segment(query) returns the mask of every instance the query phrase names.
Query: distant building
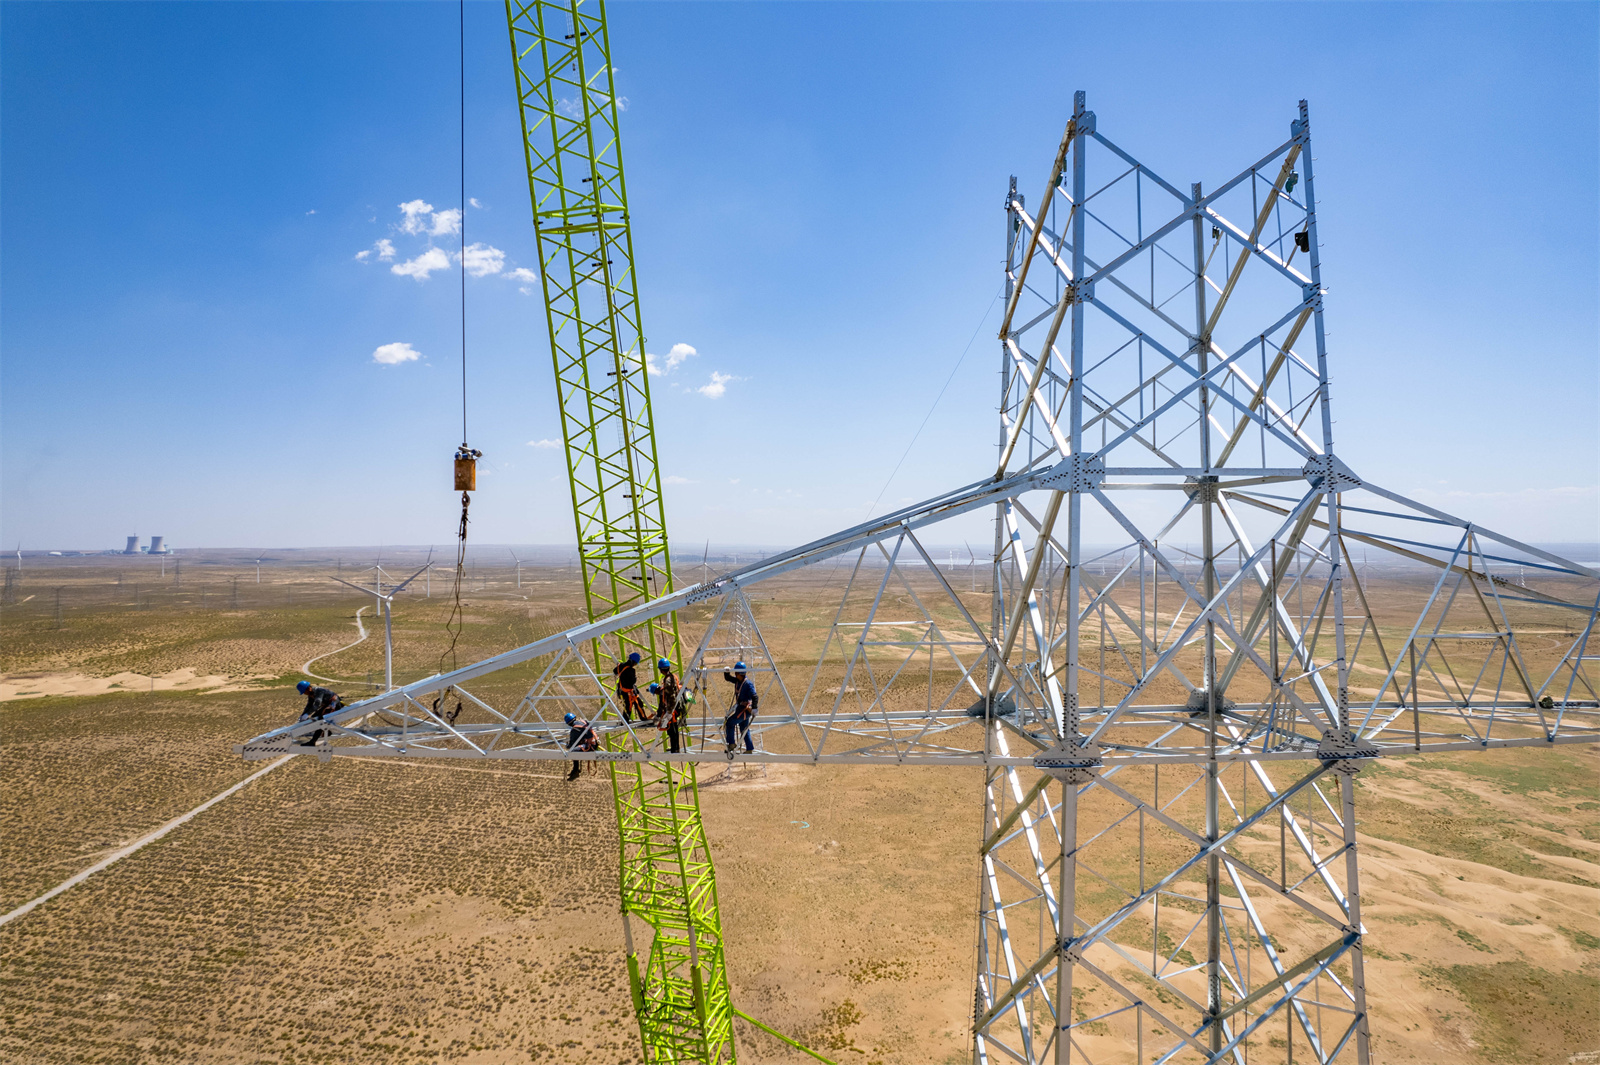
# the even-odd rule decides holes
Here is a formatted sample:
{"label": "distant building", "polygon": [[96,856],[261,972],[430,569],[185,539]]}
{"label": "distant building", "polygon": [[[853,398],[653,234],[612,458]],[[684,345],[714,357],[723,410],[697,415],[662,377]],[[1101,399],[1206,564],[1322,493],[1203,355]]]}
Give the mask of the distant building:
{"label": "distant building", "polygon": [[140,553],[139,542],[139,537],[135,535],[127,537],[127,544],[126,548],[122,553],[126,555],[135,555]]}
{"label": "distant building", "polygon": [[152,536],[148,551],[149,554],[158,555],[167,553],[164,543],[164,536]]}

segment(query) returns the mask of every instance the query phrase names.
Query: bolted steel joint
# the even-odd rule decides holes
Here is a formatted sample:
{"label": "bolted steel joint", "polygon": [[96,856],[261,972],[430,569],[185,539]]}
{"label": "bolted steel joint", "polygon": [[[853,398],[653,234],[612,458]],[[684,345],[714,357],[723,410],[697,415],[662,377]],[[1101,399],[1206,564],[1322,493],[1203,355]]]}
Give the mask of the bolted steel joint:
{"label": "bolted steel joint", "polygon": [[1363,482],[1353,471],[1334,455],[1327,454],[1314,457],[1307,462],[1302,470],[1303,475],[1312,486],[1320,488],[1326,492],[1340,492],[1360,488]]}
{"label": "bolted steel joint", "polygon": [[714,599],[726,594],[730,582],[724,581],[718,581],[689,593],[686,602],[688,606]]}
{"label": "bolted steel joint", "polygon": [[1097,454],[1081,453],[1071,455],[1056,465],[1040,482],[1040,487],[1061,491],[1086,492],[1094,490],[1105,480],[1105,460]]}
{"label": "bolted steel joint", "polygon": [[1378,757],[1380,753],[1375,745],[1347,730],[1329,730],[1324,732],[1317,749],[1317,757],[1322,761],[1335,763],[1334,768],[1339,771],[1350,773],[1359,771],[1362,762]]}
{"label": "bolted steel joint", "polygon": [[1090,742],[1080,734],[1072,734],[1067,740],[1037,753],[1032,760],[1036,768],[1056,779],[1072,784],[1086,783],[1094,777],[1093,770],[1103,766],[1102,752],[1099,746]]}

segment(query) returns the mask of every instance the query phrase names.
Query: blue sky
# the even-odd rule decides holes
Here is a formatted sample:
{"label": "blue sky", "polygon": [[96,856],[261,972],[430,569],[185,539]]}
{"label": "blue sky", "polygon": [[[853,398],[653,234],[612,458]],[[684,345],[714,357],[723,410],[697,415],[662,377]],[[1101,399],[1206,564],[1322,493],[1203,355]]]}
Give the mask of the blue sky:
{"label": "blue sky", "polygon": [[[994,453],[995,330],[1007,175],[1034,200],[1079,87],[1107,134],[1176,183],[1225,179],[1283,140],[1299,97],[1312,102],[1338,450],[1365,476],[1513,535],[1546,542],[1599,539],[1600,279],[1600,8],[1592,4],[611,4],[646,335],[660,360],[679,344],[696,351],[654,385],[672,536],[682,542],[791,544],[862,519],[881,493],[880,509],[984,476]],[[114,547],[128,534],[163,534],[180,547],[450,542],[456,517],[447,464],[459,432],[458,275],[453,264],[421,280],[390,268],[460,247],[448,211],[459,198],[455,4],[7,4],[0,16],[0,541],[34,547]],[[471,439],[488,457],[474,506],[476,541],[566,543],[573,534],[560,451],[528,444],[559,437],[539,292],[513,272],[536,267],[502,5],[472,2],[467,13],[467,242],[498,250],[468,282]],[[907,461],[884,485],[959,359],[959,368]],[[374,352],[401,343],[420,358],[383,365]]]}

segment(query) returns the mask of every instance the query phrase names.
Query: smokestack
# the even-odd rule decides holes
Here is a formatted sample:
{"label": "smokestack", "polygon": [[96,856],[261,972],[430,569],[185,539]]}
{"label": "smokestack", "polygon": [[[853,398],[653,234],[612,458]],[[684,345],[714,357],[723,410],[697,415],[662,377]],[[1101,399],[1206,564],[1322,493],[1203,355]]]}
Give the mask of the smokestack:
{"label": "smokestack", "polygon": [[127,538],[127,545],[123,554],[128,555],[134,555],[139,553],[138,536],[134,535]]}
{"label": "smokestack", "polygon": [[164,536],[153,536],[150,543],[149,554],[165,554],[165,549],[163,545],[164,540]]}

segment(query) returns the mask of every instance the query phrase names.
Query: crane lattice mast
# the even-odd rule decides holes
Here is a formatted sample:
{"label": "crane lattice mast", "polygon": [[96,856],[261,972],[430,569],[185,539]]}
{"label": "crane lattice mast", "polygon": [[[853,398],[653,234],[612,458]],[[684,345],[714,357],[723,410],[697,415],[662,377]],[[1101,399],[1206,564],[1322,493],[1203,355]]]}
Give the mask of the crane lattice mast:
{"label": "crane lattice mast", "polygon": [[[611,617],[673,590],[654,431],[604,3],[507,1],[507,11],[542,283],[589,620]],[[735,1052],[714,870],[703,828],[693,763],[630,762],[610,765],[621,844],[621,902],[634,1004],[648,1061],[732,1062]],[[650,617],[589,644],[593,672],[604,677],[607,650],[623,656],[637,649],[649,664],[660,654],[682,664],[676,613]],[[607,741],[620,749],[638,749],[638,740],[626,731]]]}

